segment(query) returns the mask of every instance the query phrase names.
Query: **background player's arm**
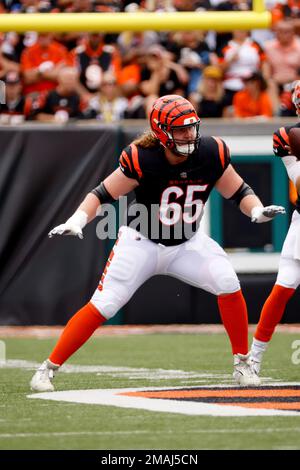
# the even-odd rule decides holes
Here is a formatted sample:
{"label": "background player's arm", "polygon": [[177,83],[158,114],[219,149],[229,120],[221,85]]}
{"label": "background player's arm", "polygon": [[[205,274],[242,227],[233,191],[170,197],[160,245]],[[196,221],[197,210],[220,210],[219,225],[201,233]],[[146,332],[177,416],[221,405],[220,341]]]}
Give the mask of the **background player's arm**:
{"label": "background player's arm", "polygon": [[[277,130],[273,135],[273,151],[275,156],[281,158],[290,179],[296,187],[298,195],[300,195],[300,168],[299,137],[299,128],[296,126],[291,128],[287,127],[283,127]],[[296,131],[296,135],[291,134]],[[291,144],[293,144],[293,149],[292,151]]]}
{"label": "background player's arm", "polygon": [[261,222],[266,222],[270,220],[279,213],[285,213],[285,209],[281,206],[270,206],[264,207],[262,203],[251,188],[247,185],[230,164],[215,185],[216,188],[224,198],[232,200],[239,206],[240,210],[254,222],[260,223]]}
{"label": "background player's arm", "polygon": [[119,168],[110,175],[96,188],[92,192],[88,193],[73,215],[63,224],[56,227],[49,232],[49,236],[50,238],[55,235],[73,235],[83,239],[82,229],[86,226],[85,225],[94,219],[102,203],[111,202],[128,193],[140,184],[136,180],[129,178],[123,174]]}
{"label": "background player's arm", "polygon": [[300,162],[297,158],[296,156],[290,155],[288,156],[282,157],[282,160],[287,171],[289,177],[294,184],[297,190],[298,195],[300,195]]}

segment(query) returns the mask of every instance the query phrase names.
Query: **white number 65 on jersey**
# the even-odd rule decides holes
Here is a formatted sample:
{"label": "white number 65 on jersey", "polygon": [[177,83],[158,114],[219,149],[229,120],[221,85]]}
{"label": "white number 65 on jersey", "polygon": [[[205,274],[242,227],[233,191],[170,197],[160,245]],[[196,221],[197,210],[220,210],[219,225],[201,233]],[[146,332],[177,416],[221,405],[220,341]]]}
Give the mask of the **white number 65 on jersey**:
{"label": "white number 65 on jersey", "polygon": [[[194,199],[194,192],[201,192],[205,191],[208,185],[189,185],[187,188],[185,201],[183,207],[183,215],[182,212],[182,205],[176,202],[170,202],[171,195],[175,194],[176,199],[184,195],[183,189],[177,186],[171,186],[165,189],[162,194],[159,215],[160,221],[165,225],[171,226],[177,224],[182,217],[184,223],[192,224],[198,219],[202,212],[204,205],[203,201],[200,199]],[[192,215],[192,207],[195,206],[196,208],[194,215]]]}

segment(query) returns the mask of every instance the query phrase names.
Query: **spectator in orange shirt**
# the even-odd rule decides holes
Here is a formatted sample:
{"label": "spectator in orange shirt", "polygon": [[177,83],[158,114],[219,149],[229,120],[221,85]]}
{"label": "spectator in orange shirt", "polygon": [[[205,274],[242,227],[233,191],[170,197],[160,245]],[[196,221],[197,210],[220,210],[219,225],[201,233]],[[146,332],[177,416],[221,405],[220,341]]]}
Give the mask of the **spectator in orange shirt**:
{"label": "spectator in orange shirt", "polygon": [[30,47],[24,49],[21,56],[21,70],[23,74],[24,82],[24,94],[53,90],[56,87],[58,75],[61,68],[67,65],[71,65],[71,59],[67,50],[64,46],[53,40],[53,35],[50,33],[40,33],[38,37],[37,43]]}
{"label": "spectator in orange shirt", "polygon": [[118,82],[121,88],[122,94],[129,99],[140,94],[139,86],[141,79],[141,66],[139,63],[139,58],[137,57],[132,63],[127,65],[121,69]]}
{"label": "spectator in orange shirt", "polygon": [[119,35],[117,42],[122,58],[122,68],[120,72],[118,82],[121,87],[122,93],[129,99],[139,94],[139,86],[141,79],[141,72],[143,63],[146,61],[146,54],[148,49],[159,42],[159,38],[156,32],[152,31],[135,32],[125,31]]}
{"label": "spectator in orange shirt", "polygon": [[265,80],[260,72],[255,72],[247,78],[244,78],[244,82],[245,86],[244,89],[236,93],[233,100],[234,117],[239,117],[243,118],[252,117],[272,117],[273,113],[271,99],[266,90],[267,86]]}

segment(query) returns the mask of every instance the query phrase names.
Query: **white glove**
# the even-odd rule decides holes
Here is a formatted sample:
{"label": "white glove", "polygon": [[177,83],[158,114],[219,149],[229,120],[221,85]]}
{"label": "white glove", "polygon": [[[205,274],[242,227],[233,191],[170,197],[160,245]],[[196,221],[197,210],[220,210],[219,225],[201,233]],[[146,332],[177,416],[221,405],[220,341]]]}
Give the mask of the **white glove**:
{"label": "white glove", "polygon": [[83,235],[82,230],[87,223],[88,215],[84,211],[80,210],[74,213],[73,216],[68,219],[65,223],[58,226],[52,229],[48,234],[49,238],[51,238],[56,235],[69,235],[76,236],[81,239],[83,239]]}
{"label": "white glove", "polygon": [[285,214],[285,208],[281,206],[273,205],[269,205],[271,206],[261,207],[257,206],[251,209],[251,221],[256,223],[260,223],[267,222],[273,219],[276,215],[281,214]]}

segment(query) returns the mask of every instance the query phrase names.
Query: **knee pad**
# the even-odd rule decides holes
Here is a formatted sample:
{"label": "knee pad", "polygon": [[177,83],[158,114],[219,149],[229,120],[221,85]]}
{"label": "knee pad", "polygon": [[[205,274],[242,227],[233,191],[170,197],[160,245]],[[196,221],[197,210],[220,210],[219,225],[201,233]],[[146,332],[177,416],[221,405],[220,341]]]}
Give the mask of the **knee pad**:
{"label": "knee pad", "polygon": [[233,268],[228,259],[224,257],[220,258],[214,260],[210,263],[209,268],[213,281],[215,294],[217,295],[231,293],[235,292],[240,290],[240,284],[237,276]]}
{"label": "knee pad", "polygon": [[105,318],[110,319],[117,313],[136,291],[140,284],[140,279],[144,277],[145,266],[149,264],[149,257],[147,253],[144,249],[129,244],[119,249],[117,248],[111,261],[102,277],[102,281],[92,297],[91,302],[100,312]]}
{"label": "knee pad", "polygon": [[278,274],[277,278],[276,283],[284,287],[296,289],[300,283],[300,261],[286,258],[282,258],[280,261]]}
{"label": "knee pad", "polygon": [[240,290],[240,284],[238,278],[235,276],[224,276],[219,279],[218,288],[218,290],[217,295],[224,294],[228,294],[236,292]]}
{"label": "knee pad", "polygon": [[90,301],[101,314],[101,315],[107,319],[112,318],[123,306],[128,300],[128,295],[124,289],[118,289],[118,293],[115,289],[108,288],[104,288],[102,291],[97,288],[95,292]]}

